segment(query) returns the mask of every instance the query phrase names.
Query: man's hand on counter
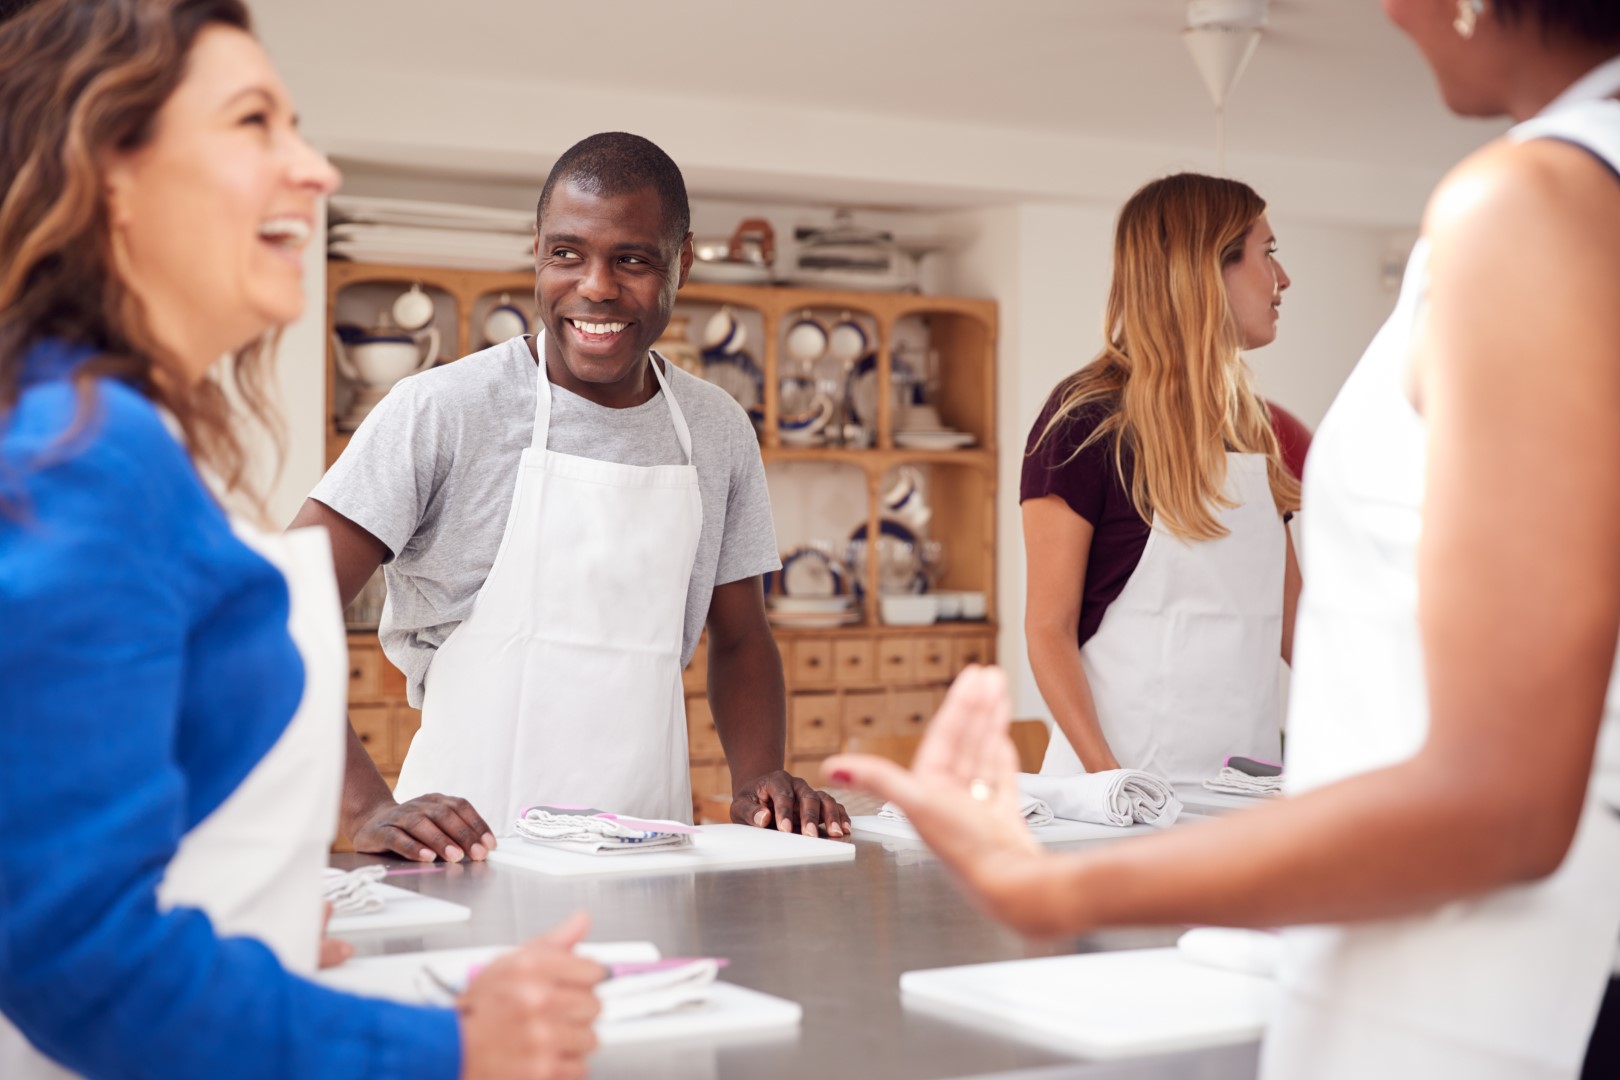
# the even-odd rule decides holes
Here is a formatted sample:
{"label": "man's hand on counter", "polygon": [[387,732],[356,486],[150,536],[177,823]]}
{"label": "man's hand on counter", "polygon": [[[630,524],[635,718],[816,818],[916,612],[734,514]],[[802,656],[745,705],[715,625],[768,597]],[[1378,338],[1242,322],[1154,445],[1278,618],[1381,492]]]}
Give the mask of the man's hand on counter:
{"label": "man's hand on counter", "polygon": [[482,862],[495,842],[492,830],[466,799],[430,793],[400,804],[390,800],[382,803],[353,830],[351,841],[356,851],[368,853],[393,853],[415,861],[430,862],[440,858],[453,863],[468,858]]}
{"label": "man's hand on counter", "polygon": [[847,838],[852,834],[848,812],[831,795],[813,788],[806,781],[783,770],[775,770],[737,788],[731,807],[731,819],[736,823],[803,833],[809,836],[827,835],[832,838]]}

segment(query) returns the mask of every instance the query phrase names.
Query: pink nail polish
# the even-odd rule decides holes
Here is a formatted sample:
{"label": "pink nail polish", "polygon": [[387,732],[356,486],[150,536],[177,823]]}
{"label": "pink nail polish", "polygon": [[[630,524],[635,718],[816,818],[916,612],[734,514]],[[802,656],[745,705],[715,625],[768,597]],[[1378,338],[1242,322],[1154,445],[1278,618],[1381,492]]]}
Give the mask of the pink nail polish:
{"label": "pink nail polish", "polygon": [[835,783],[846,784],[852,781],[852,776],[848,771],[841,769],[833,771],[829,776]]}

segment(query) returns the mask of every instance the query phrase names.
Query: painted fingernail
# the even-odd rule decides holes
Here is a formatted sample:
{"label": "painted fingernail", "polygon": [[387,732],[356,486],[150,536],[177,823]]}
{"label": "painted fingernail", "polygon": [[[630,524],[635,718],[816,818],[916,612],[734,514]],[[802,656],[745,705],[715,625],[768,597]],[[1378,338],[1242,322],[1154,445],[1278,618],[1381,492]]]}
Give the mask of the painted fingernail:
{"label": "painted fingernail", "polygon": [[766,825],[769,818],[769,811],[761,810],[754,816],[754,824],[758,827],[762,827]]}
{"label": "painted fingernail", "polygon": [[496,838],[490,833],[486,832],[482,838],[482,843],[486,849],[494,849],[496,846]]}
{"label": "painted fingernail", "polygon": [[417,859],[421,861],[434,861],[436,858],[435,853],[429,849],[423,848],[417,853]]}
{"label": "painted fingernail", "polygon": [[473,860],[481,861],[487,858],[488,851],[485,845],[481,843],[476,843],[470,848],[470,853]]}
{"label": "painted fingernail", "polygon": [[814,837],[818,836],[819,830],[818,825],[814,823],[806,822],[802,830],[805,835]]}
{"label": "painted fingernail", "polygon": [[778,826],[781,831],[791,831],[792,825],[790,821],[786,820],[779,820]]}
{"label": "painted fingernail", "polygon": [[829,777],[836,783],[849,783],[852,779],[851,774],[845,770],[834,770]]}
{"label": "painted fingernail", "polygon": [[829,835],[833,837],[839,837],[843,835],[843,829],[836,823],[835,823],[828,826]]}
{"label": "painted fingernail", "polygon": [[445,856],[448,862],[460,862],[465,856],[461,849],[453,845],[448,845],[445,849]]}

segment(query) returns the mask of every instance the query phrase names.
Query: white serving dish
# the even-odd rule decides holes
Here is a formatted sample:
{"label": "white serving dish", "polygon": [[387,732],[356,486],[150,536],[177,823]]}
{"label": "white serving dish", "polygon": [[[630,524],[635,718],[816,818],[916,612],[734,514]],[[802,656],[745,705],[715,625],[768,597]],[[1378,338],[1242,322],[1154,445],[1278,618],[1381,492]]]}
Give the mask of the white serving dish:
{"label": "white serving dish", "polygon": [[938,603],[936,597],[926,594],[884,595],[880,597],[880,616],[886,625],[917,626],[932,624],[938,617]]}

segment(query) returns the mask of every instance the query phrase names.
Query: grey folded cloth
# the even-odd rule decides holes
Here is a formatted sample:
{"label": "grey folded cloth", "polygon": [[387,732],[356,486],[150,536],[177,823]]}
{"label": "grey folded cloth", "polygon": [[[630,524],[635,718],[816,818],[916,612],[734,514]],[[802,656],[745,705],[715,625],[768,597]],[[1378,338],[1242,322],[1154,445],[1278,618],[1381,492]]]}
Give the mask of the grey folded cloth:
{"label": "grey folded cloth", "polygon": [[1224,793],[1257,796],[1266,796],[1281,793],[1283,785],[1283,775],[1255,776],[1229,766],[1223,766],[1214,778],[1206,779],[1202,782],[1206,789]]}
{"label": "grey folded cloth", "polygon": [[1042,775],[1022,773],[1018,776],[1019,787],[1025,796],[1040,799],[1048,805],[1056,818],[1122,827],[1139,823],[1164,828],[1174,823],[1183,807],[1168,781],[1142,770],[1120,769],[1108,771],[1070,775]]}

